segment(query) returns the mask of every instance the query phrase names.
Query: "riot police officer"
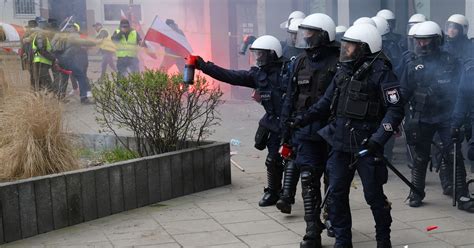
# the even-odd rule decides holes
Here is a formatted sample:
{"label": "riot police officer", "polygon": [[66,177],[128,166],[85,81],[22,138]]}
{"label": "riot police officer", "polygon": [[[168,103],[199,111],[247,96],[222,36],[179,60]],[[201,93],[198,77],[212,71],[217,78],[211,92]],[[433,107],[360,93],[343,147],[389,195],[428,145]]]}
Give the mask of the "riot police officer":
{"label": "riot police officer", "polygon": [[[394,67],[395,68],[397,68],[400,62],[401,58],[402,50],[398,43],[394,42],[390,37],[390,27],[388,22],[385,18],[378,16],[374,16],[376,17],[372,17],[372,19],[375,23],[378,30],[382,37],[382,47],[385,55],[390,59],[391,63]],[[397,71],[397,75],[399,75],[398,73]]]}
{"label": "riot police officer", "polygon": [[346,27],[342,25],[336,27],[336,33],[335,40],[338,42],[340,42],[344,34],[347,30],[347,27]]}
{"label": "riot police officer", "polygon": [[399,42],[403,39],[402,35],[399,34],[394,32],[394,31],[396,27],[396,18],[394,13],[390,10],[386,9],[382,9],[375,15],[381,17],[382,17],[388,21],[390,27],[390,31],[387,35],[387,39],[391,40],[396,43],[399,44],[401,43]]}
{"label": "riot police officer", "polygon": [[[360,24],[349,28],[342,39],[340,56],[339,60],[341,64],[324,96],[305,113],[295,119],[294,126],[305,126],[315,120],[323,120],[329,117],[331,122],[318,132],[332,147],[327,164],[330,197],[329,206],[329,217],[335,232],[337,248],[352,247],[351,220],[349,201],[349,189],[356,170],[361,178],[364,189],[364,195],[367,202],[370,206],[375,220],[377,247],[382,248],[391,247],[390,234],[390,228],[392,220],[390,212],[390,204],[383,192],[383,184],[387,183],[388,173],[387,168],[380,158],[383,153],[383,147],[403,118],[404,112],[400,94],[400,86],[395,75],[392,71],[390,61],[382,54],[382,39],[376,28],[369,24]],[[353,155],[363,149],[368,149],[368,155],[361,157]]]}
{"label": "riot police officer", "polygon": [[304,20],[300,18],[295,18],[297,19],[292,19],[287,31],[288,36],[284,46],[283,47],[283,57],[287,58],[291,60],[295,59],[298,55],[305,51],[301,49],[296,47],[296,39],[298,28],[301,23]]}
{"label": "riot police officer", "polygon": [[288,79],[286,75],[288,66],[286,61],[282,58],[282,48],[279,40],[272,36],[266,35],[256,39],[251,46],[250,49],[256,61],[256,66],[247,71],[241,70],[236,71],[222,68],[210,62],[205,62],[200,56],[197,61],[196,68],[202,71],[206,74],[218,80],[234,85],[242,86],[256,89],[260,96],[262,104],[266,112],[259,122],[259,126],[256,137],[256,146],[259,149],[267,148],[268,152],[265,163],[267,171],[268,187],[265,188],[263,197],[258,204],[262,207],[275,205],[278,200],[282,182],[283,170],[282,158],[278,152],[281,137],[280,134],[280,120],[282,97],[285,92]]}
{"label": "riot police officer", "polygon": [[[282,118],[283,126],[289,118],[293,118],[305,111],[322,97],[335,74],[337,67],[339,52],[339,45],[335,41],[335,35],[336,27],[334,22],[328,15],[317,13],[306,17],[299,26],[296,47],[306,50],[292,63],[291,77],[282,111]],[[294,191],[298,176],[294,171],[300,171],[302,188],[302,195],[304,203],[306,228],[306,233],[300,247],[321,247],[321,233],[324,227],[320,220],[321,190],[321,179],[325,169],[328,150],[328,145],[317,132],[326,124],[328,120],[322,119],[303,128],[294,131],[293,140],[296,147],[296,158],[293,164],[287,165],[282,195],[276,206],[283,212],[287,213],[291,212],[291,205],[294,201]]]}
{"label": "riot police officer", "polygon": [[450,16],[446,22],[445,29],[445,43],[443,49],[457,58],[463,60],[474,58],[474,50],[473,43],[468,39],[467,34],[469,25],[468,19],[463,15],[459,14],[455,14]]}
{"label": "riot police officer", "polygon": [[[442,39],[442,31],[437,23],[430,21],[419,24],[414,33],[415,45],[415,57],[407,63],[401,80],[403,87],[403,94],[409,101],[412,111],[409,121],[406,126],[407,138],[414,146],[415,154],[414,163],[412,171],[412,182],[420,191],[424,191],[427,166],[430,160],[431,146],[434,135],[438,134],[442,143],[442,155],[445,162],[439,173],[444,195],[451,195],[453,189],[452,174],[452,153],[453,143],[451,139],[451,116],[453,112],[460,75],[460,65],[457,59],[448,53],[441,51]],[[460,209],[471,211],[470,200],[466,200],[460,190],[456,196]],[[409,198],[409,206],[418,207],[422,205],[422,201],[424,196],[411,192]],[[457,152],[456,161],[459,167],[464,167],[461,153]],[[461,187],[462,183],[455,186]],[[456,148],[460,149],[460,145]]]}
{"label": "riot police officer", "polygon": [[[453,142],[458,142],[458,146],[460,146],[459,142],[463,139],[459,137],[463,134],[460,131],[461,126],[467,122],[472,125],[474,124],[474,98],[472,97],[474,94],[474,59],[468,59],[464,64],[458,96],[453,114],[452,129],[451,133],[454,140]],[[474,200],[469,198],[468,186],[466,183],[466,170],[463,163],[456,165],[456,172],[455,177],[457,189],[457,193],[462,196],[464,196],[462,205],[458,203],[458,208],[463,209],[469,212],[474,212]],[[474,161],[474,141],[471,139],[468,145],[468,149],[467,156],[470,161]],[[472,134],[472,128],[471,130],[471,136]]]}

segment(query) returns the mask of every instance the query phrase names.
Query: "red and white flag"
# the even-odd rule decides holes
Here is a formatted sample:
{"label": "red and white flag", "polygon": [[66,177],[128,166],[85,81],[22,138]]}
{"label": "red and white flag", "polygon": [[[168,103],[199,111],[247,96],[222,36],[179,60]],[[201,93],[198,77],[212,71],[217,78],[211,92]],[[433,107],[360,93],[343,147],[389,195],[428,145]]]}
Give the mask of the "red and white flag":
{"label": "red and white flag", "polygon": [[184,35],[179,33],[175,31],[164,22],[162,21],[156,16],[150,28],[146,34],[144,40],[148,42],[155,43],[170,49],[178,55],[184,58],[192,54],[192,48]]}

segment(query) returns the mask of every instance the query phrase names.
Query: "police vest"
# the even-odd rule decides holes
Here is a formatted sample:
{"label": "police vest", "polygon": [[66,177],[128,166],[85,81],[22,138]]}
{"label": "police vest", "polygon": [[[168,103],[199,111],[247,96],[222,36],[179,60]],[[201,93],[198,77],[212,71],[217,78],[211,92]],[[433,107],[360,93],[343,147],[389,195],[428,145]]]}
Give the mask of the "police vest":
{"label": "police vest", "polygon": [[437,67],[435,68],[426,68],[422,58],[416,57],[409,65],[410,75],[410,81],[416,83],[416,88],[414,91],[411,103],[414,112],[422,113],[427,115],[449,111],[454,103],[457,86],[456,82],[453,81],[456,76],[456,67],[455,58],[447,53],[443,52],[438,60]]}
{"label": "police vest", "polygon": [[[371,67],[369,67],[364,75],[359,79],[345,73],[336,74],[334,81],[336,85],[335,96],[333,100],[332,109],[333,116],[342,117],[359,120],[378,121],[385,115],[384,111],[384,102],[382,97],[380,97],[380,90],[377,85],[371,85],[367,82],[370,76]],[[386,67],[390,67],[390,61],[386,58],[382,57]]]}
{"label": "police vest", "polygon": [[[110,36],[109,36],[105,38],[103,38],[101,43],[99,47],[101,49],[105,51],[114,52],[118,51],[116,46],[112,41]],[[99,33],[105,30],[103,27],[98,33]],[[130,40],[130,36],[129,34],[129,38]]]}
{"label": "police vest", "polygon": [[319,70],[312,69],[307,55],[300,57],[296,68],[297,74],[292,78],[293,84],[297,85],[295,104],[294,108],[298,113],[306,110],[320,99],[324,95],[326,90],[335,74],[337,67],[338,57],[331,54],[327,59],[327,66]]}
{"label": "police vest", "polygon": [[[52,65],[52,61],[48,59],[41,55],[38,48],[36,44],[36,41],[37,35],[35,35],[32,42],[32,49],[34,53],[33,62],[34,63],[41,63],[49,65]],[[46,37],[43,38],[46,39],[46,50],[47,52],[51,52],[52,48],[48,38]]]}
{"label": "police vest", "polygon": [[[136,31],[137,30],[132,30],[128,35],[128,39],[124,36],[122,36],[117,46],[116,56],[119,58],[130,57],[137,57],[138,47],[138,35]],[[117,35],[120,31],[121,30],[116,30]]]}

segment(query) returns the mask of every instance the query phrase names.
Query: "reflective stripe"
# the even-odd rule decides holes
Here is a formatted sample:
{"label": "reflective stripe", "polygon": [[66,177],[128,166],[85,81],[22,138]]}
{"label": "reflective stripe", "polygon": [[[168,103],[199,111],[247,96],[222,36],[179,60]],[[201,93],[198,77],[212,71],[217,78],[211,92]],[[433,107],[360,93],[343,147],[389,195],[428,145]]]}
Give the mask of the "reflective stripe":
{"label": "reflective stripe", "polygon": [[[33,63],[41,63],[49,65],[52,65],[52,61],[44,57],[40,54],[36,45],[36,41],[37,35],[35,35],[32,42],[32,47],[34,54]],[[45,49],[49,52],[53,51],[52,50],[52,47],[47,37],[44,38],[46,38],[46,42],[47,48]]]}
{"label": "reflective stripe", "polygon": [[[138,36],[136,31],[132,30],[129,34],[127,40],[123,35],[120,40],[120,41],[117,45],[117,50],[116,55],[118,58],[129,57],[137,57],[138,47]],[[120,30],[116,30],[116,34],[120,32]]]}

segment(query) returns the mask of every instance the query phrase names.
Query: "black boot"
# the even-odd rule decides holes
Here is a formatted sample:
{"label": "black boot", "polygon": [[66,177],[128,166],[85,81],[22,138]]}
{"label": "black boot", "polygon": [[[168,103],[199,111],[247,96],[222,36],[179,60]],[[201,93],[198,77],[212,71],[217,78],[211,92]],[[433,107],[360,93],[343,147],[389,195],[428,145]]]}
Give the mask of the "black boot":
{"label": "black boot", "polygon": [[453,188],[452,183],[453,175],[452,173],[453,171],[451,166],[452,164],[448,162],[443,158],[442,157],[441,162],[439,169],[439,174],[440,180],[444,195],[452,196],[453,192]]}
{"label": "black boot", "polygon": [[383,241],[377,241],[377,248],[392,248],[391,242],[390,240],[387,240]]}
{"label": "black boot", "polygon": [[300,248],[317,248],[322,247],[321,242],[321,233],[324,228],[320,218],[321,211],[320,206],[322,199],[321,200],[320,183],[320,179],[322,175],[322,172],[318,172],[311,167],[307,166],[301,167],[301,175],[302,193],[304,205],[305,212],[306,232],[301,243],[300,244]]}
{"label": "black boot", "polygon": [[291,210],[292,206],[295,202],[295,194],[300,172],[298,168],[293,161],[287,161],[285,171],[283,182],[282,194],[281,194],[280,198],[276,204],[276,206],[282,213],[291,214]]}
{"label": "black boot", "polygon": [[463,210],[468,212],[470,213],[474,213],[474,199],[471,198],[469,194],[468,183],[467,185],[466,178],[467,176],[465,167],[463,159],[461,155],[457,157],[456,174],[456,179],[455,177],[456,183],[456,190],[457,206],[459,210]]}
{"label": "black boot", "polygon": [[259,207],[263,207],[275,205],[278,200],[281,189],[281,184],[283,173],[282,162],[281,158],[273,158],[268,156],[266,161],[267,173],[267,179],[268,187],[264,189],[264,194],[262,198],[259,202]]}
{"label": "black boot", "polygon": [[[413,184],[419,191],[424,192],[425,184],[426,172],[428,161],[428,159],[422,159],[418,157],[415,160],[414,166],[412,170],[412,182]],[[409,201],[409,206],[412,207],[418,207],[422,205],[422,201],[424,197],[424,196],[416,194],[416,193],[412,191],[410,192]]]}
{"label": "black boot", "polygon": [[336,244],[332,247],[337,248],[353,248],[352,244],[348,245],[340,245]]}

